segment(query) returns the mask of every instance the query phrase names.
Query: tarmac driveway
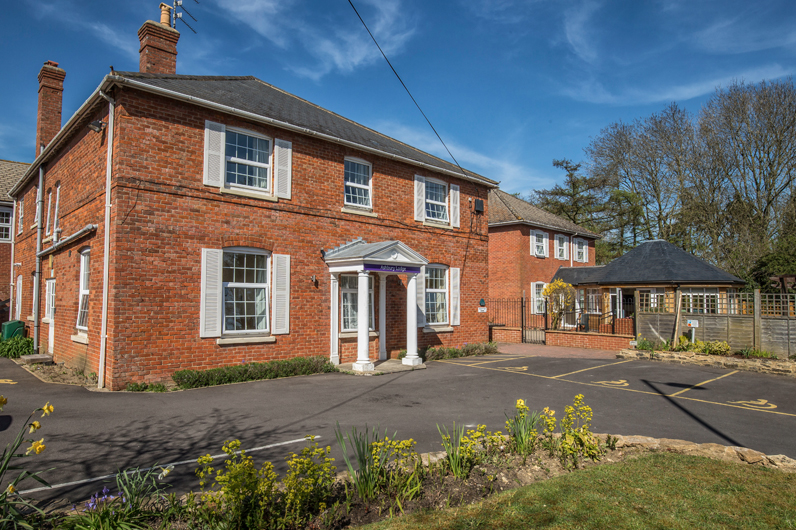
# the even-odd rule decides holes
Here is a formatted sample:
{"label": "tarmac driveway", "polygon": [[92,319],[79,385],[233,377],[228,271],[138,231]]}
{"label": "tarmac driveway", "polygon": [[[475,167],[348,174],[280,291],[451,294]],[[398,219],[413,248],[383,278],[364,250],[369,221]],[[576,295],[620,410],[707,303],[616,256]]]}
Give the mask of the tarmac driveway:
{"label": "tarmac driveway", "polygon": [[49,401],[56,407],[37,435],[46,439],[47,451],[26,461],[38,469],[55,468],[44,475],[57,488],[32,494],[40,498],[79,500],[102,488],[102,482],[79,482],[109,475],[120,469],[182,462],[167,479],[180,492],[199,486],[193,474],[195,458],[204,454],[219,454],[223,441],[238,438],[257,461],[270,460],[282,471],[285,455],[301,449],[304,435],[320,436],[319,443],[332,446],[338,469],[344,465],[333,435],[336,421],[344,428],[381,425],[403,438],[415,438],[419,453],[441,449],[436,424],[486,424],[489,430],[504,430],[505,413],[512,413],[516,398],[524,398],[531,409],[553,408],[559,417],[579,392],[594,411],[593,431],[617,434],[632,434],[743,446],[767,453],[796,457],[796,380],[778,376],[640,361],[620,361],[607,354],[574,357],[578,350],[551,357],[537,355],[545,349],[529,354],[510,354],[432,362],[423,370],[373,377],[330,374],[240,384],[162,394],[91,392],[83,388],[43,383],[9,360],[0,359],[0,392],[10,400],[0,417],[0,444],[7,444],[25,421],[29,411]]}

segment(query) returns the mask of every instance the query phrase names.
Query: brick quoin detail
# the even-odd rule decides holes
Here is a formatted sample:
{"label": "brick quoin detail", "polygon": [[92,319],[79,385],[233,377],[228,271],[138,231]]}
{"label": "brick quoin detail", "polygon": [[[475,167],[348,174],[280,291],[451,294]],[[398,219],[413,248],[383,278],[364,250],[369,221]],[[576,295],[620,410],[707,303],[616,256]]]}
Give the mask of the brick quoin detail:
{"label": "brick quoin detail", "polygon": [[630,335],[608,335],[589,333],[566,332],[554,331],[548,331],[545,333],[546,345],[551,346],[560,346],[593,349],[612,350],[619,350],[629,348],[629,342],[634,338]]}
{"label": "brick quoin detail", "polygon": [[[489,228],[489,298],[521,298],[524,290],[526,298],[532,299],[532,283],[537,282],[549,283],[560,267],[570,267],[570,260],[560,260],[555,258],[555,234],[563,234],[554,230],[535,228],[525,225],[516,224]],[[535,229],[548,233],[549,257],[540,258],[530,254],[530,233]],[[572,260],[572,267],[595,266],[595,240],[579,236],[588,242],[588,263],[582,263]],[[570,245],[573,236],[563,233],[570,238]],[[570,248],[570,254],[575,249]]]}

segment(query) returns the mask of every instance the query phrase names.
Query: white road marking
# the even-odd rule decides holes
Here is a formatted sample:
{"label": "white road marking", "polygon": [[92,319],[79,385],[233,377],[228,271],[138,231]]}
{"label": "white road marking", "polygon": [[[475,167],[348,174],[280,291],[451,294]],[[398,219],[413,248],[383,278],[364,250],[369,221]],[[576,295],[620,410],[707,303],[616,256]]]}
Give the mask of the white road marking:
{"label": "white road marking", "polygon": [[[48,490],[51,490],[99,481],[117,477],[118,473],[92,478],[79,480],[50,486],[51,487],[40,487],[18,492],[19,495]],[[188,460],[163,464],[137,470],[133,470],[124,472],[126,474],[137,472],[145,472],[157,468],[166,468],[170,466],[176,466],[197,463],[197,459]],[[263,450],[275,447],[297,443],[306,441],[306,438],[292,440],[244,450],[248,453]],[[226,454],[212,455],[212,459],[221,458],[227,458]],[[314,440],[322,437],[314,436]]]}

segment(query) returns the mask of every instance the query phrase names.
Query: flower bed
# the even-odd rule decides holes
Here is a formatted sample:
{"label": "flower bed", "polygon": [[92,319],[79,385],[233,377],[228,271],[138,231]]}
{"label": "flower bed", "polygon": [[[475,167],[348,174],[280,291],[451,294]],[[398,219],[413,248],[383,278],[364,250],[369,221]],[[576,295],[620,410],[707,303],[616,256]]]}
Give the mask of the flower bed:
{"label": "flower bed", "polygon": [[646,351],[625,349],[617,353],[617,358],[659,361],[681,364],[690,364],[756,372],[796,377],[796,362],[791,360],[781,360],[766,358],[753,358],[749,359],[731,356],[708,355],[688,351],[680,352],[658,351]]}

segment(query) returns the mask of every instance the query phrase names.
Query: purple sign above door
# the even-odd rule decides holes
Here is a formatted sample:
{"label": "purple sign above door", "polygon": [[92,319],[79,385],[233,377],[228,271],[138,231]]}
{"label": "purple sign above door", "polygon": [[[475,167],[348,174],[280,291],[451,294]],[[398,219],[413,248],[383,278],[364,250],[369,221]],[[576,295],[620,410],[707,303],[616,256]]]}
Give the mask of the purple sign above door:
{"label": "purple sign above door", "polygon": [[372,264],[366,263],[364,265],[364,270],[369,271],[386,272],[390,272],[399,274],[408,273],[414,273],[416,274],[420,272],[420,268],[416,267],[396,265]]}

